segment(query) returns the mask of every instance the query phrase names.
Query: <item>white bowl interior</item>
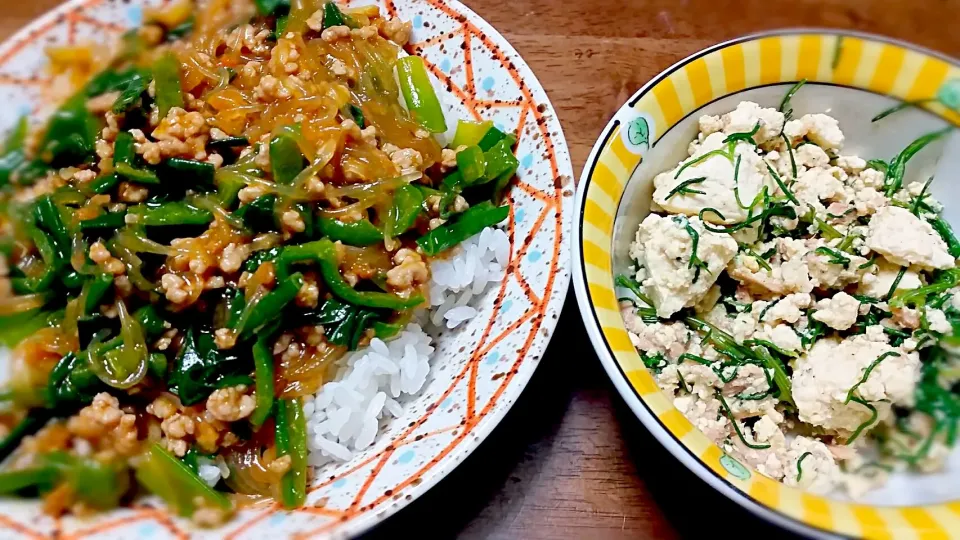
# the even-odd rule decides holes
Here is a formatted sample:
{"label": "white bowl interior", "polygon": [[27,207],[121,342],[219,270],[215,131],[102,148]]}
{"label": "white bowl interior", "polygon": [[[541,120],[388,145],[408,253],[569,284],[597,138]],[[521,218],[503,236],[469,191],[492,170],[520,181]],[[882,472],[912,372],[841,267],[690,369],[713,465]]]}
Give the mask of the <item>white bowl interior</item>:
{"label": "white bowl interior", "polygon": [[[908,108],[875,123],[870,121],[875,115],[900,102],[889,97],[857,89],[827,84],[807,83],[791,100],[795,118],[810,113],[826,113],[838,119],[846,140],[841,154],[888,160],[919,136],[945,127],[948,123],[934,115],[918,108]],[[688,155],[687,146],[698,134],[698,118],[704,114],[717,115],[733,110],[740,101],[754,101],[765,107],[776,107],[792,84],[780,84],[750,89],[723,97],[700,108],[677,123],[655,142],[629,180],[618,208],[614,225],[613,256],[614,274],[624,273],[633,263],[629,255],[629,247],[639,224],[650,211],[654,175],[673,167]],[[857,501],[878,505],[918,505],[939,503],[960,499],[960,451],[953,451],[945,471],[931,474],[895,473],[883,488],[870,492]],[[944,216],[955,228],[960,220],[960,192],[950,186],[960,167],[960,138],[955,131],[952,135],[929,145],[910,161],[906,171],[905,182],[924,181],[936,172],[938,176],[930,186],[930,192],[945,205]],[[946,147],[952,152],[941,159]],[[840,493],[833,498],[846,499]]]}

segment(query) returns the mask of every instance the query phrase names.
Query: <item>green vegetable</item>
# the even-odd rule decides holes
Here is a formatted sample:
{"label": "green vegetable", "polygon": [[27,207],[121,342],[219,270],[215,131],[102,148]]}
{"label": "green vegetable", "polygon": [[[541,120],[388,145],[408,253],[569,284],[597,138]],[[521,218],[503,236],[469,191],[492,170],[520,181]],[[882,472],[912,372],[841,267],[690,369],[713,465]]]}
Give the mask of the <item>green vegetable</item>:
{"label": "green vegetable", "polygon": [[304,284],[303,274],[294,273],[284,280],[274,289],[261,298],[252,309],[248,318],[244,322],[242,327],[236,329],[243,339],[254,334],[266,324],[278,318],[286,306],[295,299],[297,294]]}
{"label": "green vegetable", "polygon": [[[705,192],[687,187],[687,186],[704,182],[707,177],[699,177],[690,179],[681,182],[670,191],[666,197],[668,199],[675,195],[699,194],[703,195]],[[739,155],[737,163],[739,165]]]}
{"label": "green vegetable", "polygon": [[320,232],[323,236],[328,237],[334,241],[340,241],[347,245],[360,246],[371,246],[383,241],[383,233],[374,225],[370,221],[366,219],[354,222],[346,223],[334,218],[325,218],[321,217],[318,222]]}
{"label": "green vegetable", "polygon": [[128,209],[128,213],[137,216],[136,224],[147,226],[205,225],[213,221],[213,216],[211,212],[196,207],[186,202],[175,201],[158,204],[146,204]]}
{"label": "green vegetable", "polygon": [[401,91],[413,119],[423,127],[433,133],[442,133],[447,130],[443,110],[434,90],[422,58],[415,56],[406,56],[397,60],[396,67]]}
{"label": "green vegetable", "polygon": [[784,183],[777,172],[771,167],[769,163],[766,163],[766,166],[770,174],[774,179],[777,184],[790,202],[794,204],[799,206],[799,202],[796,198],[792,192]]}
{"label": "green vegetable", "polygon": [[512,147],[515,141],[511,136],[507,136],[495,144],[485,153],[487,181],[494,181],[494,200],[497,201],[501,200],[504,192],[515,174],[519,166],[519,162],[513,152]]}
{"label": "green vegetable", "polygon": [[414,226],[419,215],[424,201],[423,193],[415,186],[406,185],[397,189],[394,193],[393,200],[385,222],[385,234],[392,238],[402,234]]}
{"label": "green vegetable", "polygon": [[897,285],[899,284],[899,280],[905,272],[907,268],[903,267],[898,275],[898,279],[893,283],[887,296],[891,307],[897,308],[907,306],[917,306],[921,305],[927,296],[943,292],[960,285],[960,268],[956,268],[940,271],[936,276],[933,282],[928,285],[902,292],[895,295]]}
{"label": "green vegetable", "polygon": [[652,324],[659,321],[657,314],[651,299],[643,293],[640,285],[635,279],[622,275],[618,275],[615,280],[616,285],[630,290],[638,299],[646,304],[645,306],[638,306],[634,300],[630,299],[635,304],[638,314],[645,323]]}
{"label": "green vegetable", "polygon": [[319,265],[322,277],[333,295],[351,304],[367,307],[400,310],[410,309],[419,305],[423,302],[423,297],[418,294],[405,298],[394,294],[382,292],[365,292],[356,290],[346,282],[340,273],[338,259],[335,246],[331,240],[325,238],[320,240],[294,246],[285,247],[280,256],[280,262],[283,267],[292,263],[304,261],[314,261]]}
{"label": "green vegetable", "polygon": [[156,60],[153,66],[155,85],[155,103],[159,109],[159,118],[164,118],[170,109],[175,107],[184,108],[184,100],[181,87],[179,62],[177,58],[172,52],[168,52]]}
{"label": "green vegetable", "polygon": [[110,191],[119,183],[120,179],[118,174],[114,172],[110,174],[98,177],[89,184],[89,188],[93,193],[100,194],[104,194]]}
{"label": "green vegetable", "polygon": [[91,219],[78,222],[79,229],[83,232],[93,232],[102,234],[108,237],[113,232],[125,226],[125,221],[126,211],[108,212]]}
{"label": "green vegetable", "polygon": [[208,142],[208,147],[213,150],[219,151],[223,151],[228,149],[245,147],[249,145],[249,140],[245,137],[226,137],[222,139],[214,139]]}
{"label": "green vegetable", "polygon": [[97,272],[90,280],[84,307],[84,313],[90,313],[95,312],[108,291],[112,288],[114,281],[113,275],[101,272]]}
{"label": "green vegetable", "polygon": [[326,2],[323,7],[323,30],[334,26],[343,26],[347,25],[346,18],[335,2],[331,0]]}
{"label": "green vegetable", "polygon": [[61,268],[65,266],[70,257],[72,247],[70,234],[63,222],[60,211],[54,203],[51,197],[47,195],[37,200],[35,207],[35,217],[37,226],[49,235],[56,259],[55,266]]}
{"label": "green vegetable", "polygon": [[168,381],[170,391],[176,394],[184,405],[191,405],[202,402],[216,389],[241,384],[252,383],[247,374],[251,372],[249,364],[235,354],[232,349],[222,350],[217,347],[212,332],[206,329],[188,328],[181,349],[176,359]]}
{"label": "green vegetable", "polygon": [[864,406],[871,412],[871,417],[866,421],[857,427],[853,433],[844,444],[848,445],[852,444],[860,435],[863,431],[874,424],[878,417],[878,411],[875,406],[859,397],[854,397],[850,400]]}
{"label": "green vegetable", "polygon": [[58,451],[36,456],[29,468],[0,473],[0,492],[11,493],[33,486],[43,493],[50,490],[62,482],[70,485],[75,497],[90,506],[100,509],[107,509],[116,507],[127,489],[127,481],[124,470],[118,467],[105,464],[95,459],[86,459]]}
{"label": "green vegetable", "polygon": [[259,14],[264,16],[268,16],[273,14],[279,10],[289,10],[290,6],[290,0],[253,0]]}
{"label": "green vegetable", "polygon": [[851,387],[848,391],[843,404],[849,403],[854,397],[854,393],[860,386],[866,382],[874,369],[885,359],[889,357],[898,357],[902,356],[898,352],[892,351],[888,351],[882,354],[864,369],[860,380]]}
{"label": "green vegetable", "polygon": [[258,338],[253,345],[253,356],[255,368],[256,400],[256,407],[249,420],[253,426],[258,427],[262,425],[270,415],[272,411],[275,397],[274,376],[274,360],[268,340],[265,335]]}
{"label": "green vegetable", "polygon": [[61,358],[50,373],[46,390],[48,407],[55,410],[72,411],[92,402],[95,395],[108,389],[91,369],[87,361],[86,355],[80,355],[70,352]]}
{"label": "green vegetable", "polygon": [[797,464],[797,472],[796,479],[798,483],[801,480],[803,471],[802,470],[802,463],[806,457],[812,455],[812,452],[807,451],[802,454],[798,459]]}
{"label": "green vegetable", "polygon": [[204,507],[220,509],[225,512],[232,512],[231,502],[222,494],[209,487],[191,468],[173,456],[158,443],[153,443],[136,465],[136,478],[139,483],[158,496],[171,508],[181,516],[189,517],[197,510]]}
{"label": "green vegetable", "polygon": [[180,24],[168,30],[166,36],[167,41],[175,41],[183,38],[192,33],[195,25],[195,16],[191,15],[189,18]]}
{"label": "green vegetable", "polygon": [[326,300],[316,313],[306,315],[312,324],[323,325],[328,342],[337,345],[345,346],[350,350],[356,350],[367,329],[380,319],[384,319],[386,314],[378,310],[347,304],[333,298]]}
{"label": "green vegetable", "polygon": [[119,132],[114,145],[114,162],[116,173],[120,176],[130,181],[143,184],[156,185],[160,183],[159,177],[151,170],[140,167],[138,163],[139,159],[135,151],[135,142],[133,136],[127,132]]}
{"label": "green vegetable", "polygon": [[307,465],[306,423],[300,399],[294,399],[290,400],[283,399],[276,401],[276,425],[275,440],[277,457],[291,456],[291,466],[281,479],[280,492],[280,500],[286,508],[296,508],[302,506],[306,497]]}
{"label": "green vegetable", "polygon": [[947,244],[949,254],[955,258],[960,257],[960,240],[958,240],[951,226],[946,221],[939,217],[929,220],[929,222],[934,229]]}
{"label": "green vegetable", "polygon": [[802,79],[792,86],[784,96],[778,108],[778,111],[784,114],[785,119],[791,119],[793,112],[791,105],[791,101],[793,97],[798,91],[807,81],[806,79]]}
{"label": "green vegetable", "polygon": [[179,158],[169,158],[160,164],[157,170],[157,175],[164,185],[179,185],[189,189],[197,190],[201,188],[210,188],[214,187],[215,167],[212,163]]}
{"label": "green vegetable", "polygon": [[462,176],[464,182],[469,185],[484,177],[485,165],[486,166],[484,152],[477,146],[469,146],[457,152],[456,157],[458,170]]}
{"label": "green vegetable", "polygon": [[[506,134],[494,126],[491,126],[476,144],[483,150],[486,152],[493,148],[496,144],[503,140],[509,138]],[[512,147],[516,140],[511,135],[508,141],[507,148]]]}
{"label": "green vegetable", "polygon": [[722,406],[724,413],[732,424],[736,433],[744,445],[749,448],[758,450],[770,448],[771,444],[756,444],[748,442],[745,438],[740,427],[739,422],[733,414],[729,406],[721,393],[718,389],[715,394]]}
{"label": "green vegetable", "polygon": [[140,99],[142,94],[147,91],[150,80],[150,76],[139,72],[134,72],[128,80],[119,88],[120,94],[114,102],[112,109],[115,114],[123,114],[132,108]]}
{"label": "green vegetable", "polygon": [[276,215],[275,208],[277,201],[277,196],[273,194],[263,195],[252,201],[240,207],[234,214],[238,218],[251,230],[255,232],[262,232],[275,231],[279,229],[279,224]]}
{"label": "green vegetable", "polygon": [[416,241],[422,251],[429,256],[435,256],[459,244],[468,238],[480,232],[487,227],[493,226],[506,219],[509,214],[509,207],[505,205],[496,207],[488,202],[482,202],[466,210],[454,221],[432,230]]}
{"label": "green vegetable", "polygon": [[756,146],[756,142],[753,138],[759,130],[760,125],[759,120],[750,132],[739,132],[728,135],[722,142],[730,145],[731,156],[732,154],[734,146],[737,142],[747,142]]}
{"label": "green vegetable", "polygon": [[907,162],[917,153],[932,142],[938,139],[953,129],[952,127],[948,127],[941,130],[924,135],[915,140],[896,156],[891,161],[885,177],[885,194],[888,198],[893,196],[902,187],[903,179]]}
{"label": "green vegetable", "polygon": [[924,100],[906,101],[884,110],[871,119],[872,123],[880,120],[895,113],[908,108],[917,107],[936,100],[928,99],[922,99]]}
{"label": "green vegetable", "polygon": [[[5,460],[20,444],[24,437],[34,434],[48,422],[50,418],[49,412],[42,410],[32,410],[3,437],[0,440],[0,461]],[[0,485],[4,485],[1,481]]]}
{"label": "green vegetable", "polygon": [[274,181],[279,184],[289,185],[307,165],[307,161],[302,154],[296,140],[294,132],[298,131],[293,128],[283,130],[271,140],[269,146],[270,164]]}
{"label": "green vegetable", "polygon": [[458,148],[462,146],[470,146],[477,145],[493,127],[493,121],[488,121],[478,122],[462,120],[458,120],[457,128],[454,137],[449,146],[452,148]]}
{"label": "green vegetable", "polygon": [[354,120],[357,125],[360,129],[364,129],[366,125],[365,117],[362,109],[358,106],[351,103],[347,107],[348,113]]}
{"label": "green vegetable", "polygon": [[698,280],[701,270],[705,270],[710,273],[709,268],[705,261],[699,258],[697,251],[699,242],[699,234],[692,226],[687,218],[683,216],[674,216],[673,221],[683,227],[691,238],[691,252],[687,267],[695,269],[693,280],[694,284]]}
{"label": "green vegetable", "polygon": [[81,93],[68,100],[53,115],[47,125],[46,133],[40,145],[38,154],[44,162],[54,167],[62,167],[80,164],[93,155],[95,141],[99,131],[99,123],[86,108],[87,97]]}
{"label": "green vegetable", "polygon": [[851,262],[850,258],[844,255],[841,251],[825,246],[816,248],[815,253],[819,255],[823,255],[829,257],[828,263],[839,265],[846,267]]}
{"label": "green vegetable", "polygon": [[27,117],[23,115],[17,123],[8,137],[4,145],[3,153],[0,157],[0,187],[9,183],[16,172],[26,164],[26,158],[24,152],[24,144],[29,127]]}
{"label": "green vegetable", "polygon": [[766,368],[774,372],[773,378],[779,391],[779,398],[788,403],[792,403],[791,381],[782,362],[776,358],[763,346],[757,346],[752,349],[762,360]]}
{"label": "green vegetable", "polygon": [[52,285],[57,273],[67,261],[63,258],[58,256],[53,242],[47,234],[36,228],[29,228],[29,234],[43,261],[43,270],[39,273],[29,277],[11,279],[13,290],[19,294],[31,294],[47,291]]}
{"label": "green vegetable", "polygon": [[37,309],[8,316],[0,316],[0,344],[8,348],[13,348],[23,339],[32,334],[37,330],[48,325],[49,317],[49,313]]}

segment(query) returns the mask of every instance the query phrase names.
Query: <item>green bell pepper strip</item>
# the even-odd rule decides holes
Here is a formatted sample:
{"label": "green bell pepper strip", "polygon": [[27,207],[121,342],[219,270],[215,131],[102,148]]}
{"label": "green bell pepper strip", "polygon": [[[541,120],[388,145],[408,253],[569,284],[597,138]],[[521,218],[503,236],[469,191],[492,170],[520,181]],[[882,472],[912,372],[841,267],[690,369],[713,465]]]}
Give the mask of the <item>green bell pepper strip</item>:
{"label": "green bell pepper strip", "polygon": [[281,266],[285,267],[291,263],[303,261],[314,261],[319,265],[321,274],[332,294],[351,304],[367,307],[400,310],[409,309],[422,304],[424,300],[422,296],[418,294],[405,298],[391,293],[381,292],[367,292],[357,291],[346,282],[340,273],[338,259],[335,244],[329,239],[325,238],[320,240],[294,246],[284,247],[279,260]]}
{"label": "green bell pepper strip", "polygon": [[4,460],[17,448],[24,437],[35,433],[48,422],[51,416],[50,413],[44,410],[32,410],[0,440],[0,463]]}
{"label": "green bell pepper strip", "polygon": [[414,185],[406,185],[397,189],[394,193],[393,200],[385,221],[385,234],[392,238],[401,235],[415,225],[417,218],[421,213],[424,201],[423,192]]}
{"label": "green bell pepper strip", "polygon": [[9,183],[13,174],[25,164],[26,160],[23,148],[28,129],[28,123],[27,116],[22,116],[7,139],[4,146],[4,152],[0,159],[0,187]]}
{"label": "green bell pepper strip", "polygon": [[284,506],[289,509],[296,508],[302,506],[306,497],[307,465],[306,421],[300,399],[285,400],[281,399],[276,402],[275,437],[276,453],[277,457],[291,456],[291,466],[281,479],[280,499]]}
{"label": "green bell pepper strip", "polygon": [[225,294],[229,295],[226,299],[226,320],[224,324],[228,328],[234,328],[239,321],[245,306],[245,298],[243,290],[238,288],[238,289],[227,290]]}
{"label": "green bell pepper strip", "polygon": [[515,143],[515,139],[511,136],[509,136],[502,131],[495,127],[491,127],[484,135],[477,144],[484,152],[488,151],[501,141],[509,137],[510,139],[508,146],[511,146]]}
{"label": "green bell pepper strip", "polygon": [[237,218],[241,219],[248,229],[257,232],[275,231],[279,229],[278,219],[275,210],[277,199],[276,194],[265,194],[250,202],[239,207],[234,213]]}
{"label": "green bell pepper strip", "polygon": [[266,336],[261,336],[254,342],[252,353],[255,366],[256,407],[250,418],[251,425],[259,428],[271,414],[275,398],[274,375],[274,359],[267,341]]}
{"label": "green bell pepper strip", "polygon": [[155,83],[155,102],[159,110],[159,118],[164,118],[170,109],[176,107],[184,108],[184,104],[179,71],[179,61],[172,52],[168,52],[155,61],[153,68]]}
{"label": "green bell pepper strip", "polygon": [[37,226],[47,233],[52,241],[58,263],[57,266],[61,268],[70,257],[72,247],[71,238],[69,232],[64,224],[59,210],[49,195],[46,195],[38,200],[35,207],[35,217]]}
{"label": "green bell pepper strip", "polygon": [[84,304],[84,313],[95,313],[102,300],[113,284],[114,279],[113,275],[105,273],[97,273],[89,282],[89,286]]}
{"label": "green bell pepper strip", "polygon": [[168,361],[165,355],[161,353],[151,353],[148,357],[148,374],[158,380],[163,381],[166,379],[168,372]]}
{"label": "green bell pepper strip", "polygon": [[121,176],[132,182],[143,184],[155,185],[160,184],[160,180],[156,173],[147,169],[138,169],[126,163],[117,163],[115,166],[116,173]]}
{"label": "green bell pepper strip", "polygon": [[459,244],[470,237],[480,232],[487,227],[493,226],[506,219],[509,214],[509,206],[502,206],[496,207],[485,201],[470,208],[459,216],[457,220],[434,229],[416,241],[425,255],[435,256]]}
{"label": "green bell pepper strip", "polygon": [[186,188],[193,189],[204,187],[213,187],[216,168],[212,163],[179,158],[168,158],[159,165],[156,175],[162,183],[178,184]]}
{"label": "green bell pepper strip", "polygon": [[298,292],[304,284],[304,279],[302,274],[298,272],[287,277],[274,289],[261,298],[253,308],[249,316],[241,328],[236,329],[243,339],[254,334],[259,328],[280,316],[284,308],[295,299]]}
{"label": "green bell pepper strip", "polygon": [[97,194],[104,194],[110,191],[119,183],[120,179],[118,174],[114,172],[110,174],[101,176],[93,180],[88,186],[89,190]]}
{"label": "green bell pepper strip", "polygon": [[198,225],[206,225],[213,221],[213,214],[209,211],[198,208],[186,202],[164,202],[157,205],[141,205],[129,209],[129,213],[137,216],[137,224],[148,226]]}
{"label": "green bell pepper strip", "polygon": [[32,466],[32,467],[16,470],[0,472],[0,495],[10,495],[27,488],[35,488],[41,492],[51,491],[60,477],[59,473],[55,468],[43,466]]}
{"label": "green bell pepper strip", "polygon": [[212,150],[222,151],[227,149],[244,147],[249,145],[249,140],[245,137],[227,137],[222,139],[216,139],[208,141],[208,147]]}
{"label": "green bell pepper strip", "polygon": [[458,171],[466,185],[472,185],[477,181],[484,178],[486,163],[486,157],[483,151],[477,146],[469,146],[456,153],[456,159]]}
{"label": "green bell pepper strip", "polygon": [[366,126],[365,116],[362,109],[358,106],[353,104],[349,104],[347,108],[349,113],[353,118],[356,124],[363,130]]}
{"label": "green bell pepper strip", "polygon": [[231,502],[221,493],[211,488],[185,464],[173,456],[158,443],[153,443],[136,465],[135,475],[138,482],[163,500],[181,516],[190,517],[198,508],[196,501],[198,497],[203,506],[215,507],[225,511],[232,511]]}
{"label": "green bell pepper strip", "polygon": [[334,218],[327,218],[321,217],[318,222],[319,231],[324,236],[336,241],[340,241],[348,245],[363,247],[373,245],[383,241],[383,233],[367,219],[354,222],[346,223]]}
{"label": "green bell pepper strip", "polygon": [[442,107],[433,87],[426,69],[423,59],[417,56],[407,56],[397,60],[396,67],[401,91],[413,119],[424,128],[433,133],[443,133],[447,129]]}
{"label": "green bell pepper strip", "polygon": [[505,175],[512,176],[518,167],[519,163],[512,150],[509,144],[509,139],[503,139],[484,154],[486,165],[486,181],[490,181],[498,179]]}
{"label": "green bell pepper strip", "polygon": [[351,28],[357,28],[358,24],[349,16],[342,12],[333,0],[329,0],[324,4],[323,11],[323,30],[335,26],[347,26]]}
{"label": "green bell pepper strip", "polygon": [[290,7],[290,0],[254,0],[254,3],[260,15],[269,16],[279,9],[284,9],[288,10]]}
{"label": "green bell pepper strip", "polygon": [[93,459],[87,459],[78,457],[61,452],[54,452],[38,457],[40,467],[56,472],[59,482],[64,482],[71,486],[76,498],[95,508],[104,509],[114,508],[118,505],[121,498],[127,490],[127,481],[123,469],[105,464]]}
{"label": "green bell pepper strip", "polygon": [[454,149],[464,146],[474,146],[479,144],[485,137],[491,129],[495,129],[492,121],[475,122],[475,121],[458,120],[457,128],[454,137],[449,146]]}
{"label": "green bell pepper strip", "polygon": [[44,232],[32,227],[30,231],[31,237],[44,262],[44,269],[42,273],[35,276],[23,278],[13,278],[11,281],[14,291],[20,294],[29,294],[47,291],[52,284],[58,271],[66,261],[57,257],[53,242]]}
{"label": "green bell pepper strip", "polygon": [[115,230],[125,226],[125,222],[126,210],[119,212],[107,212],[95,218],[78,222],[79,229],[83,232],[106,229],[111,230]]}
{"label": "green bell pepper strip", "polygon": [[12,349],[21,341],[38,330],[48,325],[50,314],[49,312],[44,312],[40,308],[6,316],[0,316],[0,344],[8,348]]}
{"label": "green bell pepper strip", "polygon": [[135,151],[135,142],[133,136],[127,132],[120,132],[117,136],[114,145],[114,166],[116,174],[132,182],[154,185],[159,184],[160,180],[155,172],[137,166],[137,155]]}
{"label": "green bell pepper strip", "polygon": [[151,79],[149,74],[146,73],[134,72],[126,82],[122,84],[118,90],[120,94],[115,101],[112,107],[113,114],[121,114],[125,113],[132,108],[144,92],[146,92]]}
{"label": "green bell pepper strip", "polygon": [[47,129],[43,140],[40,145],[38,155],[48,164],[55,167],[77,165],[93,155],[95,141],[100,129],[99,123],[86,108],[87,96],[80,92],[62,105],[53,115],[47,125]]}
{"label": "green bell pepper strip", "polygon": [[[307,162],[300,150],[294,134],[282,129],[279,134],[272,139],[269,144],[269,151],[271,171],[275,182],[279,184],[290,185],[300,172],[307,166]],[[296,128],[286,128],[291,130]]]}

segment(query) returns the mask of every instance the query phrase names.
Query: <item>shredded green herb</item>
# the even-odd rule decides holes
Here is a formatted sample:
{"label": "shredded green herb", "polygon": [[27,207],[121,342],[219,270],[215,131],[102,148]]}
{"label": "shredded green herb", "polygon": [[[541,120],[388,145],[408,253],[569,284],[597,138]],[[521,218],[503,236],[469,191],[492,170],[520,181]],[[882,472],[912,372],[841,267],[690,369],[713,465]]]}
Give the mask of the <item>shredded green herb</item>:
{"label": "shredded green herb", "polygon": [[858,397],[852,397],[851,401],[858,403],[869,409],[871,413],[871,417],[866,421],[857,427],[857,428],[845,444],[848,445],[852,444],[860,435],[865,429],[874,424],[878,417],[878,412],[875,406],[868,402]]}
{"label": "shredded green herb", "polygon": [[934,99],[921,99],[923,100],[906,101],[884,110],[872,118],[871,123],[876,122],[893,114],[902,110],[923,105],[928,103],[937,101]]}
{"label": "shredded green herb", "polygon": [[785,120],[791,119],[793,112],[791,105],[791,101],[794,96],[801,87],[806,84],[807,80],[805,79],[801,79],[789,89],[782,99],[778,109],[779,112],[784,113]]}
{"label": "shredded green herb", "polygon": [[749,248],[745,248],[744,252],[755,259],[760,267],[769,272],[772,271],[772,267],[770,265],[765,259],[764,257],[757,253],[753,250]]}
{"label": "shredded green herb", "polygon": [[799,482],[801,481],[803,471],[802,468],[802,463],[804,459],[813,453],[808,451],[801,454],[797,462],[797,472],[796,481]]}
{"label": "shredded green herb", "polygon": [[700,275],[701,270],[705,270],[710,273],[709,267],[706,262],[699,258],[697,253],[700,236],[698,232],[693,228],[688,219],[677,215],[674,219],[675,222],[683,226],[686,231],[691,238],[691,252],[688,264],[688,268],[694,268],[694,273],[693,282],[696,283]]}
{"label": "shredded green herb", "polygon": [[725,148],[716,149],[705,153],[695,158],[688,161],[681,166],[676,173],[674,179],[679,178],[683,171],[690,167],[698,164],[714,156],[721,156],[727,158],[732,163],[734,159],[733,153],[734,149],[734,145],[730,144]]}
{"label": "shredded green herb", "polygon": [[680,182],[677,186],[672,189],[665,198],[667,200],[673,196],[678,194],[682,195],[691,194],[704,194],[706,192],[689,188],[688,186],[701,183],[705,181],[707,177],[697,177]]}
{"label": "shredded green herb", "polygon": [[798,170],[797,165],[795,159],[794,150],[791,144],[789,138],[785,134],[781,132],[781,136],[788,150],[791,166],[792,177],[795,181],[798,176]]}
{"label": "shredded green herb", "polygon": [[919,215],[919,211],[924,198],[928,189],[934,178],[932,175],[924,184],[921,191],[911,204],[910,211],[915,215]]}
{"label": "shredded green herb", "polygon": [[739,423],[734,416],[729,406],[719,390],[716,390],[716,396],[722,406],[725,413],[730,421],[733,425],[736,432],[742,443],[749,448],[758,450],[770,448],[771,444],[754,444],[747,441],[740,428]]}
{"label": "shredded green herb", "polygon": [[767,163],[766,166],[771,175],[786,197],[794,204],[799,206],[799,202],[790,189],[789,190],[782,180],[777,172]]}
{"label": "shredded green herb", "polygon": [[885,297],[885,300],[888,301],[892,298],[898,287],[900,282],[907,271],[907,267],[901,267],[896,277],[892,283]]}
{"label": "shredded green herb", "polygon": [[840,265],[846,267],[850,262],[850,258],[844,255],[838,250],[825,246],[816,248],[815,253],[819,255],[823,255],[829,257],[828,262],[830,264]]}
{"label": "shredded green herb", "polygon": [[907,162],[916,154],[925,147],[938,139],[953,129],[952,126],[935,132],[929,133],[920,137],[912,142],[891,161],[886,173],[885,182],[885,194],[888,198],[893,196],[902,187],[905,170]]}
{"label": "shredded green herb", "polygon": [[760,129],[760,122],[758,121],[752,130],[748,132],[739,132],[728,135],[722,142],[726,144],[730,143],[734,144],[739,141],[748,142],[756,146],[756,143],[753,138]]}
{"label": "shredded green herb", "polygon": [[877,255],[876,254],[872,254],[870,258],[864,263],[858,266],[858,269],[864,269],[876,264]]}
{"label": "shredded green herb", "polygon": [[854,393],[861,385],[865,383],[874,369],[885,359],[889,357],[898,357],[902,356],[898,352],[892,351],[887,351],[881,355],[865,368],[860,380],[849,389],[844,402],[845,404],[850,402],[854,397]]}

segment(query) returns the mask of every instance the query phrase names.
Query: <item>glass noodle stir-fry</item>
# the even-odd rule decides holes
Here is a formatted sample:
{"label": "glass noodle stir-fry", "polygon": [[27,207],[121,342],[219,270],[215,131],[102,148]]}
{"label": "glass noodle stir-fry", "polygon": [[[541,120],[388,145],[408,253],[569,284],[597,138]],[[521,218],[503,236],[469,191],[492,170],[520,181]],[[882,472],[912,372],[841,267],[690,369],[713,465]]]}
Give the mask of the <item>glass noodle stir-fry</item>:
{"label": "glass noodle stir-fry", "polygon": [[[515,138],[482,121],[450,125],[421,58],[403,53],[412,25],[382,16],[376,7],[343,8],[320,0],[208,0],[196,6],[185,2],[148,14],[143,27],[126,34],[108,59],[83,47],[51,49],[52,70],[77,86],[44,126],[31,130],[24,118],[7,141],[0,162],[0,269],[0,340],[12,350],[9,382],[0,393],[0,494],[39,495],[50,514],[106,509],[127,502],[139,491],[157,494],[174,510],[202,524],[220,523],[244,500],[271,496],[289,508],[303,504],[309,477],[303,396],[310,396],[335,375],[337,361],[375,338],[387,340],[398,334],[425,303],[431,260],[507,217],[508,207],[498,204],[518,165],[512,150]],[[228,471],[212,486],[197,470],[212,463]]]}
{"label": "glass noodle stir-fry", "polygon": [[[924,134],[888,161],[841,153],[845,137],[836,118],[818,113],[793,118],[789,98],[803,86],[801,81],[786,96],[777,110],[746,101],[724,115],[700,117],[698,136],[689,145],[689,157],[654,178],[653,209],[639,226],[629,254],[637,263],[635,273],[616,278],[626,297],[620,307],[633,344],[675,407],[725,452],[770,478],[817,493],[845,492],[854,498],[885,483],[888,472],[898,469],[939,471],[956,443],[960,414],[960,376],[957,337],[960,333],[960,243],[940,214],[942,205],[928,193],[931,180],[910,182],[906,163],[948,130]],[[878,122],[903,105],[875,117]]]}

